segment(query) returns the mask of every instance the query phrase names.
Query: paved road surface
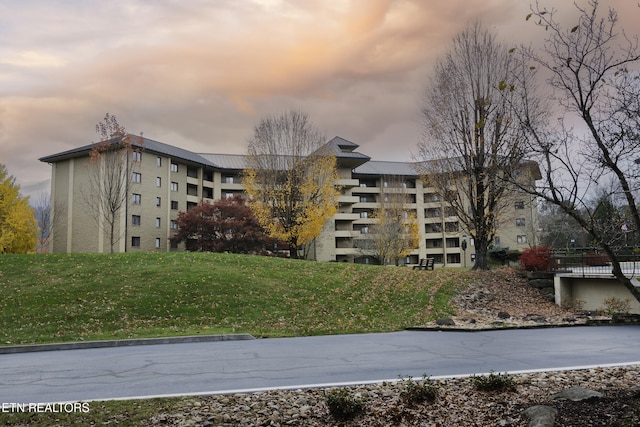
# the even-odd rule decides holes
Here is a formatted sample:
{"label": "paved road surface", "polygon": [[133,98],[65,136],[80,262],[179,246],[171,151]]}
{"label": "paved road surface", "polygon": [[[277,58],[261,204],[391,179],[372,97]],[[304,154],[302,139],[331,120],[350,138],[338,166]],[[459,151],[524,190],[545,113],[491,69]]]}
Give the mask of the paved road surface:
{"label": "paved road surface", "polygon": [[395,380],[401,375],[419,378],[425,373],[433,377],[480,373],[550,369],[570,367],[640,362],[640,326],[602,326],[477,332],[436,332],[410,331],[370,334],[158,345],[55,351],[0,355],[0,403],[58,402],[186,394],[208,394],[232,391],[298,386],[372,382],[382,380]]}

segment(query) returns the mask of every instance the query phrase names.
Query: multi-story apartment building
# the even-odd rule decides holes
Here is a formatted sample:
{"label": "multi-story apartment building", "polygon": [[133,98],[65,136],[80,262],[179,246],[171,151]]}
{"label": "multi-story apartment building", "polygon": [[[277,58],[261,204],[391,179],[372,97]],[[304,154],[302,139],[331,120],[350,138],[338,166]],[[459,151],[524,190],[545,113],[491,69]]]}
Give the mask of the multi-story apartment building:
{"label": "multi-story apartment building", "polygon": [[[341,194],[337,213],[328,221],[319,237],[312,242],[307,252],[310,258],[323,261],[372,263],[373,259],[359,248],[357,240],[369,231],[374,211],[388,192],[403,192],[406,200],[405,207],[414,213],[419,224],[420,244],[404,262],[415,265],[420,258],[433,257],[436,263],[450,265],[471,265],[475,254],[472,240],[454,213],[439,201],[433,188],[428,187],[411,162],[376,161],[357,151],[358,145],[336,136],[325,146],[336,156]],[[125,206],[118,219],[119,233],[116,251],[160,251],[185,250],[180,246],[172,247],[169,239],[176,227],[177,214],[201,202],[210,202],[244,192],[242,181],[246,158],[242,155],[196,153],[145,138],[133,138],[134,149],[130,156],[132,177]],[[110,252],[110,245],[106,231],[89,213],[86,194],[90,170],[87,166],[92,145],[86,146],[40,158],[52,166],[51,194],[54,223],[49,252]],[[513,201],[498,223],[495,246],[522,249],[535,243],[535,232],[537,228],[537,213],[535,201],[525,194],[511,194]],[[528,165],[524,175],[533,186],[540,177],[536,165]]]}

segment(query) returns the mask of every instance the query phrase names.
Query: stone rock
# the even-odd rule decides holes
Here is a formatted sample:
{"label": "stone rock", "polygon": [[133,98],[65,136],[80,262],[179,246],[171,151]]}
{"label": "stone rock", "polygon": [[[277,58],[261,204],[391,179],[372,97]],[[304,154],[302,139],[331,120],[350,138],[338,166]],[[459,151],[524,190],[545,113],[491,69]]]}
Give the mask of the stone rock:
{"label": "stone rock", "polygon": [[549,406],[542,405],[538,405],[526,409],[523,413],[530,420],[527,427],[553,427],[555,423],[555,419],[557,415],[557,409]]}
{"label": "stone rock", "polygon": [[529,285],[533,287],[538,289],[547,288],[553,288],[554,286],[554,281],[552,278],[551,280],[547,279],[533,279],[528,281]]}
{"label": "stone rock", "polygon": [[548,279],[553,280],[554,277],[554,273],[546,272],[528,272],[526,276],[529,281],[537,279]]}
{"label": "stone rock", "polygon": [[509,319],[511,316],[508,312],[502,311],[500,311],[497,316],[501,319]]}
{"label": "stone rock", "polygon": [[532,321],[536,323],[547,323],[547,319],[544,317],[540,315],[536,314],[527,314],[524,318],[524,320],[528,321]]}
{"label": "stone rock", "polygon": [[589,399],[594,398],[599,398],[603,396],[602,393],[580,387],[573,387],[564,391],[557,393],[552,396],[553,399],[565,399],[573,401],[580,401]]}
{"label": "stone rock", "polygon": [[443,326],[455,326],[455,322],[450,318],[440,318],[436,320],[436,325]]}
{"label": "stone rock", "polygon": [[614,314],[612,317],[612,321],[615,323],[631,323],[636,324],[640,323],[640,315],[636,314]]}

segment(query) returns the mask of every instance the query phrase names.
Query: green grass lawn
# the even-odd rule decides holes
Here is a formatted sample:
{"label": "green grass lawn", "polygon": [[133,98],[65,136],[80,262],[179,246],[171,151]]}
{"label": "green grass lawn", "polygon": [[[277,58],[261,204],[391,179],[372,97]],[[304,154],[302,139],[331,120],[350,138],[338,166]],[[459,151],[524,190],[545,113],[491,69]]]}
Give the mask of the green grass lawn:
{"label": "green grass lawn", "polygon": [[243,255],[200,253],[129,253],[109,254],[0,255],[0,345],[6,345],[204,334],[247,333],[259,337],[293,336],[390,331],[418,325],[450,313],[449,300],[459,286],[471,280],[471,273],[458,269],[438,269],[434,271],[415,271],[405,268],[314,262]]}

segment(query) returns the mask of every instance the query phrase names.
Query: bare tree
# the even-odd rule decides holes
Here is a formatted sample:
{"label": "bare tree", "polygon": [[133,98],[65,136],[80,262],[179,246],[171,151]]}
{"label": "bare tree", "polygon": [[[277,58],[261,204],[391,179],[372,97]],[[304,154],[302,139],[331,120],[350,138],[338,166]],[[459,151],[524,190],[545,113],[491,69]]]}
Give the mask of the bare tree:
{"label": "bare tree", "polygon": [[[434,77],[426,90],[422,109],[424,122],[424,140],[419,146],[419,156],[426,182],[444,203],[446,207],[452,209],[474,240],[476,256],[473,269],[488,269],[488,249],[495,235],[497,221],[504,209],[513,202],[508,196],[514,187],[503,177],[518,169],[528,172],[527,166],[523,167],[525,135],[514,110],[525,107],[523,99],[530,84],[517,53],[511,52],[488,30],[477,22],[470,25],[454,38],[448,52],[436,63]],[[518,85],[506,83],[518,75]],[[524,174],[520,177],[531,183],[530,177]]]}
{"label": "bare tree", "polygon": [[63,201],[57,200],[54,202],[54,206],[51,206],[52,200],[49,194],[42,192],[33,204],[34,214],[39,228],[37,238],[37,247],[35,251],[44,253],[48,251],[51,233],[60,221],[65,215],[66,209],[66,205]]}
{"label": "bare tree", "polygon": [[[619,27],[617,12],[612,9],[601,11],[597,0],[590,0],[587,7],[575,6],[579,13],[578,19],[566,28],[557,21],[555,9],[547,10],[536,3],[527,18],[546,30],[547,36],[544,47],[539,51],[524,49],[534,64],[548,74],[549,98],[552,102],[542,120],[528,113],[519,119],[527,128],[532,151],[536,154],[543,173],[543,183],[534,191],[535,195],[559,207],[582,227],[611,259],[614,276],[640,301],[640,292],[622,272],[619,246],[620,232],[612,233],[611,228],[637,233],[640,229],[640,215],[638,211],[638,195],[640,172],[640,84],[638,40],[627,36]],[[608,217],[607,227],[602,226],[603,201],[608,203],[622,199],[623,217]],[[603,195],[601,183],[610,180],[615,183]]]}
{"label": "bare tree", "polygon": [[542,245],[549,246],[558,249],[562,248],[569,250],[586,247],[590,245],[590,237],[574,219],[566,214],[560,207],[548,202],[544,202],[540,204],[540,241]]}
{"label": "bare tree", "polygon": [[362,254],[371,256],[377,260],[380,265],[389,262],[399,265],[401,259],[407,256],[418,247],[419,239],[418,222],[414,211],[407,206],[411,201],[405,187],[406,183],[402,177],[382,177],[387,184],[380,195],[379,207],[374,210],[372,217],[376,221],[366,228],[367,232],[362,234],[355,242],[356,247],[360,249]]}
{"label": "bare tree", "polygon": [[318,235],[328,219],[332,217],[336,210],[339,192],[335,185],[337,178],[335,154],[323,151],[324,136],[310,121],[306,113],[291,111],[278,116],[271,116],[264,119],[257,125],[248,146],[247,164],[244,180],[246,191],[249,196],[249,205],[259,221],[270,236],[288,243],[291,257],[298,257],[297,249],[309,243]]}
{"label": "bare tree", "polygon": [[[96,125],[96,131],[102,139],[90,150],[89,159],[86,165],[88,172],[88,179],[82,191],[82,196],[90,214],[95,220],[100,231],[108,235],[111,254],[115,251],[115,246],[126,233],[126,210],[130,184],[134,170],[139,167],[139,163],[132,157],[132,153],[141,151],[139,145],[134,146],[131,135],[127,134],[125,128],[118,124],[116,117],[107,113],[103,121]],[[121,228],[122,216],[124,214],[125,226]]]}

